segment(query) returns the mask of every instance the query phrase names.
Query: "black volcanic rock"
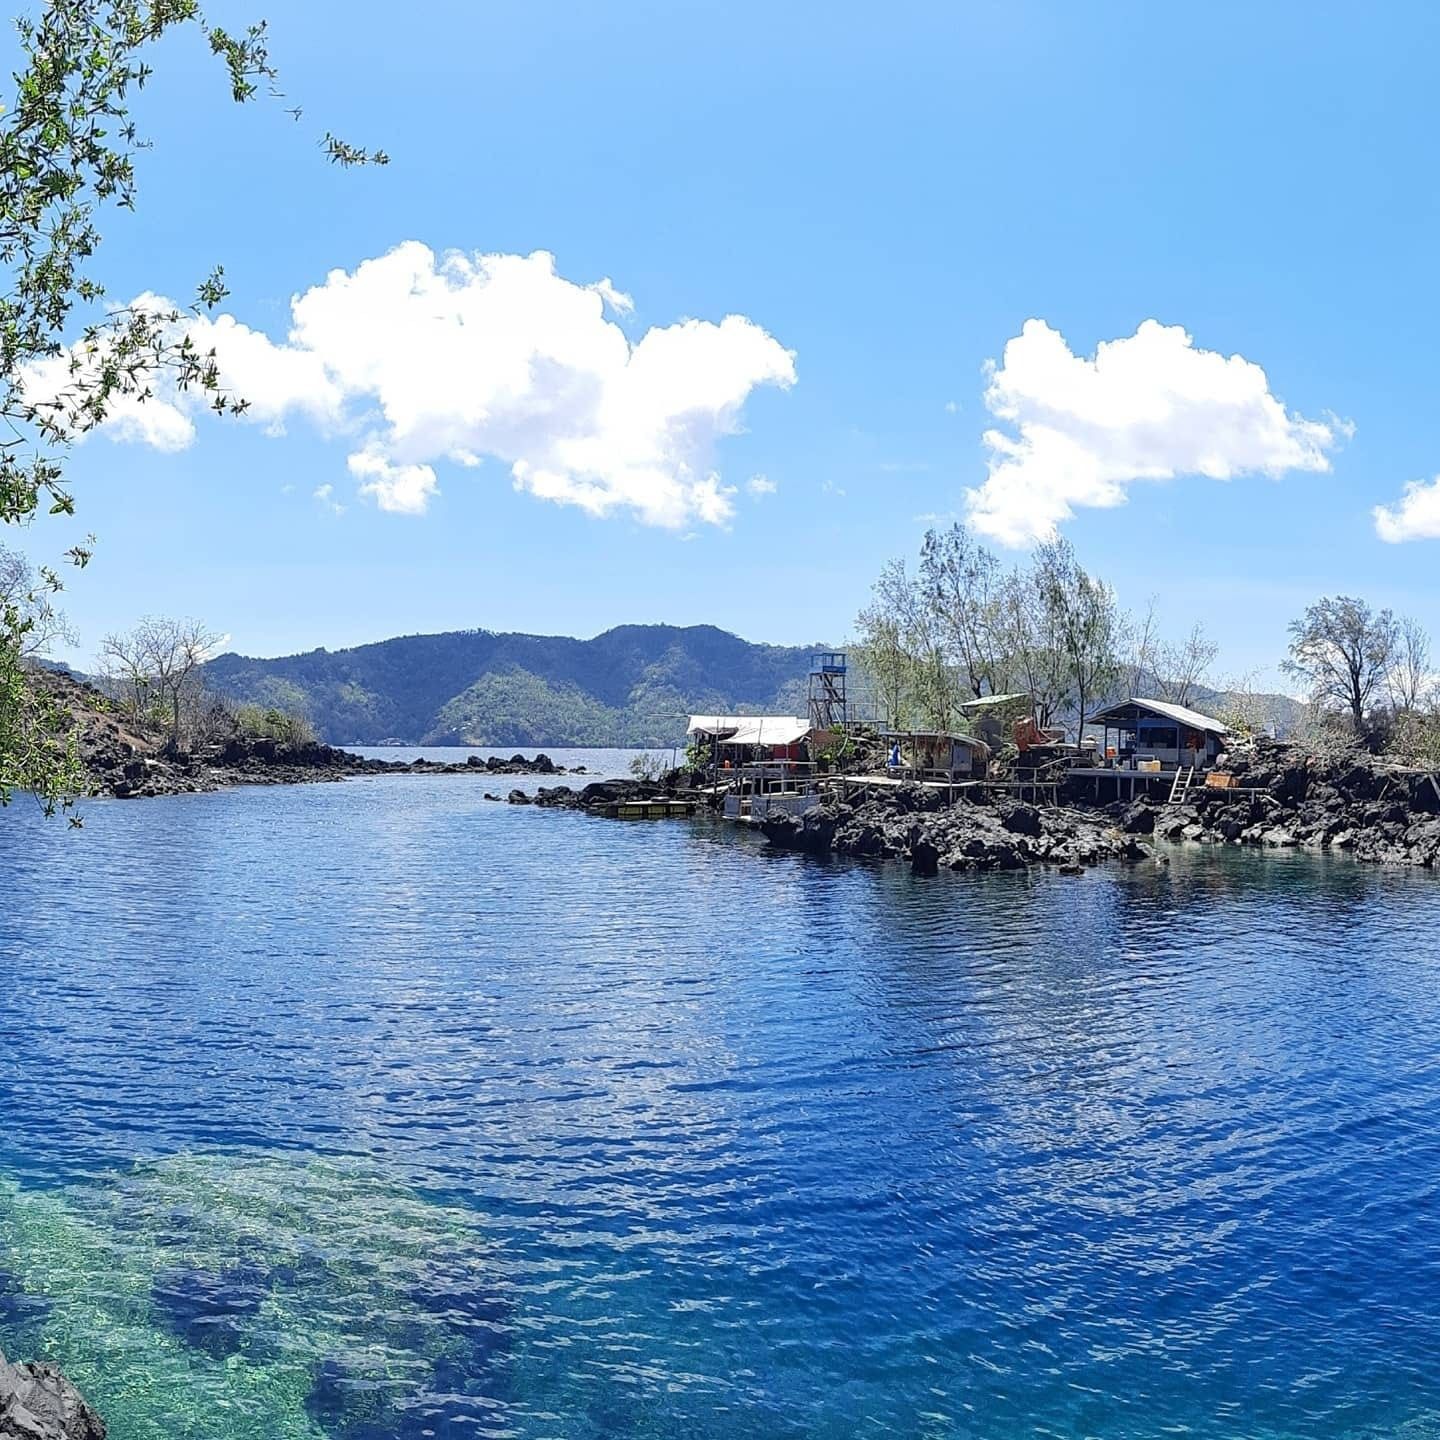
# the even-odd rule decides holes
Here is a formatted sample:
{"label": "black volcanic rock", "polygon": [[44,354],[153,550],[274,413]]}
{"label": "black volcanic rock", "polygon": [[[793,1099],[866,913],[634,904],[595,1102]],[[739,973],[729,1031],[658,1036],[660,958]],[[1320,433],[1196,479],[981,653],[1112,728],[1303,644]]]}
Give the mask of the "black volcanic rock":
{"label": "black volcanic rock", "polygon": [[1237,781],[1237,788],[1192,788],[1187,805],[1157,810],[1153,827],[1160,838],[1246,845],[1260,848],[1346,851],[1365,863],[1432,868],[1440,863],[1440,799],[1436,774],[1421,766],[1408,767],[1354,751],[1334,756],[1309,754],[1297,745],[1261,739],[1238,745],[1232,753],[1222,757],[1218,769]]}
{"label": "black volcanic rock", "polygon": [[542,752],[531,759],[517,752],[509,760],[468,758],[465,762],[391,761],[362,757],[350,751],[312,740],[292,743],[234,732],[192,752],[176,752],[163,732],[144,721],[118,713],[94,687],[60,671],[32,671],[33,682],[69,713],[75,727],[80,756],[91,778],[91,793],[129,799],[209,791],[245,784],[280,784],[333,781],[361,775],[409,774],[424,775],[560,775],[566,772]]}
{"label": "black volcanic rock", "polygon": [[0,1440],[106,1440],[106,1425],[72,1383],[56,1367],[43,1363],[11,1365],[0,1353]]}
{"label": "black volcanic rock", "polygon": [[833,854],[907,860],[918,874],[932,874],[942,867],[954,870],[1017,870],[1036,865],[1082,866],[1108,859],[1139,860],[1151,853],[1138,840],[1124,836],[1101,817],[1091,819],[1069,811],[1047,810],[1006,800],[994,805],[964,802],[932,808],[927,797],[923,809],[914,809],[917,797],[903,786],[854,806],[827,797],[800,815],[778,814],[768,816],[761,826],[771,846],[822,856]]}

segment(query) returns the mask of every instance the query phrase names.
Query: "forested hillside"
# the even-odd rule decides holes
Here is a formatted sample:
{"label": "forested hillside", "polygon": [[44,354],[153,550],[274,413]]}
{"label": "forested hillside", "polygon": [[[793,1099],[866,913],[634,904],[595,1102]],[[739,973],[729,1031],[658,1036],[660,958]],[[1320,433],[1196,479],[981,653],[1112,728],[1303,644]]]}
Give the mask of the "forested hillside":
{"label": "forested hillside", "polygon": [[208,687],[238,700],[302,712],[331,743],[457,743],[525,746],[674,744],[683,739],[686,715],[692,712],[804,713],[810,648],[753,644],[711,626],[620,626],[589,640],[476,631],[401,637],[347,650],[310,652],[271,660],[224,654],[205,666]]}

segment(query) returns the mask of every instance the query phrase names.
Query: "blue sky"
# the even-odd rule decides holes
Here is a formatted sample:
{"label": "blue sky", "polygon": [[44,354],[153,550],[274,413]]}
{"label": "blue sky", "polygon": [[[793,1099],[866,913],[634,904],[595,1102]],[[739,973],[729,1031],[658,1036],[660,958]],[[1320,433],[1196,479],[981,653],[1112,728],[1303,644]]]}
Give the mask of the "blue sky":
{"label": "blue sky", "polygon": [[[516,269],[577,322],[534,321],[585,355],[693,320],[744,317],[745,331],[691,333],[692,352],[602,384],[644,435],[648,465],[692,467],[668,514],[614,497],[637,480],[630,423],[577,438],[605,476],[562,475],[607,513],[514,487],[515,461],[542,471],[585,401],[571,392],[486,425],[430,413],[400,440],[390,410],[413,373],[430,405],[435,358],[403,353],[407,337],[359,286],[327,331],[332,366],[357,346],[390,370],[375,392],[356,379],[323,417],[315,352],[269,426],[198,420],[184,449],[91,438],[73,460],[79,520],[37,523],[23,545],[46,558],[93,530],[98,554],[66,593],[84,661],[104,633],[150,613],[195,615],[257,655],[470,626],[588,635],[622,621],[714,622],[755,640],[841,639],[885,558],[915,551],[927,516],[961,514],[997,464],[982,435],[1048,425],[1064,375],[1004,358],[1028,320],[1044,321],[1081,378],[1096,349],[1153,320],[1193,337],[1130,357],[1093,401],[1109,417],[1171,363],[1181,392],[1205,392],[1172,427],[1094,436],[1089,414],[1069,427],[1124,503],[1072,508],[1059,527],[1135,608],[1156,594],[1176,636],[1203,618],[1231,674],[1274,665],[1290,618],[1320,593],[1360,593],[1440,628],[1435,539],[1381,540],[1371,511],[1440,471],[1434,71],[1440,16],[1435,6],[1063,4],[592,6],[310,0],[269,16],[295,123],[277,103],[234,109],[194,37],[168,42],[141,113],[156,148],[142,158],[139,214],[111,218],[99,268],[113,295],[188,295],[215,261],[227,266],[230,316],[285,348],[293,297],[412,241],[442,254],[554,255],[554,277]],[[387,170],[328,170],[312,142],[325,127],[392,152]],[[668,386],[742,397],[674,441]],[[1218,446],[1218,461],[1278,472],[1129,481],[1127,465],[1189,466]],[[999,361],[1021,408],[1008,423],[987,408],[985,362]],[[358,453],[399,476],[401,510],[381,508]],[[446,375],[455,408],[468,405],[473,324]],[[1054,449],[1040,437],[1011,487],[1044,486]],[[402,490],[414,466],[429,466],[420,515]],[[634,304],[627,312],[580,288],[605,279]],[[1245,357],[1248,367],[1192,366],[1202,351]],[[1434,529],[1423,493],[1402,529]],[[513,330],[530,324],[523,296],[505,315]]]}

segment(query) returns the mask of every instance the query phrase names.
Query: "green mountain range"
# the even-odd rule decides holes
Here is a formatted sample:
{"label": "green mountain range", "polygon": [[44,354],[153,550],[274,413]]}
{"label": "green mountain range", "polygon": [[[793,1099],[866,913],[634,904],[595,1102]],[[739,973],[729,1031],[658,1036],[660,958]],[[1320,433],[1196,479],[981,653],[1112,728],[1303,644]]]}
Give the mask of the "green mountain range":
{"label": "green mountain range", "polygon": [[268,660],[225,653],[208,663],[204,673],[209,689],[241,701],[303,712],[330,743],[472,744],[501,746],[664,745],[682,743],[689,713],[805,713],[809,661],[814,648],[753,644],[712,626],[623,625],[588,640],[476,630],[400,637],[337,652],[322,650]]}

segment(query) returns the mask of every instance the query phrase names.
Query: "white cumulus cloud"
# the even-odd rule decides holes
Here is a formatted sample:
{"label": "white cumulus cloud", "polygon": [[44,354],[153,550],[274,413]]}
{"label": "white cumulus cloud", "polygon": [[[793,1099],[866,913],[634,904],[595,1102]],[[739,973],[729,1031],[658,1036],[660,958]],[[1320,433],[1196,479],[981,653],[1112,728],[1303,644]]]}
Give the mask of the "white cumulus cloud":
{"label": "white cumulus cloud", "polygon": [[223,383],[248,403],[248,418],[263,423],[275,433],[283,433],[283,420],[299,411],[327,431],[340,427],[345,418],[345,392],[329,374],[322,356],[302,348],[274,344],[265,333],[250,328],[228,315],[194,319],[187,327],[194,342],[203,353],[215,349]]}
{"label": "white cumulus cloud", "polygon": [[1122,506],[1130,483],[1194,474],[1225,480],[1248,473],[1277,477],[1291,470],[1328,471],[1328,453],[1350,427],[1338,421],[1324,423],[1293,415],[1271,392],[1264,369],[1243,357],[1198,349],[1183,328],[1146,320],[1132,336],[1099,344],[1093,359],[1075,355],[1058,332],[1041,320],[1030,320],[1006,346],[1001,364],[991,367],[984,403],[1005,428],[989,429],[983,438],[990,453],[987,481],[967,493],[968,516],[973,527],[1006,546],[1023,546],[1049,536],[1079,508]]}
{"label": "white cumulus cloud", "polygon": [[360,480],[359,493],[374,499],[380,509],[388,512],[417,515],[426,513],[430,499],[439,489],[434,471],[429,465],[398,465],[389,460],[378,445],[348,456],[348,467],[353,475]]}
{"label": "white cumulus cloud", "polygon": [[1393,505],[1378,505],[1372,511],[1376,532],[1381,539],[1392,544],[1414,540],[1440,538],[1440,475],[1430,481],[1414,481],[1405,485],[1400,499]]}
{"label": "white cumulus cloud", "polygon": [[746,482],[745,488],[749,494],[757,498],[775,494],[778,488],[777,483],[764,474],[754,474]]}
{"label": "white cumulus cloud", "polygon": [[[633,343],[606,311],[629,316],[634,302],[608,279],[580,285],[558,275],[551,255],[437,254],[418,242],[408,242],[349,271],[339,270],[292,301],[291,330],[282,344],[226,314],[187,322],[198,346],[214,350],[223,385],[249,402],[248,416],[276,434],[295,416],[305,417],[325,434],[350,436],[348,467],[363,494],[387,512],[423,514],[440,487],[436,466],[476,467],[487,457],[505,463],[516,488],[599,515],[628,511],[645,523],[680,530],[697,521],[723,526],[734,514],[734,491],[713,468],[718,441],[740,431],[744,404],[756,387],[794,384],[794,356],[760,326],[742,314],[711,321],[688,319],[646,331]],[[193,442],[200,397],[160,391],[148,402],[123,401],[106,427],[112,437],[177,451]],[[60,378],[35,374],[36,391]]]}

